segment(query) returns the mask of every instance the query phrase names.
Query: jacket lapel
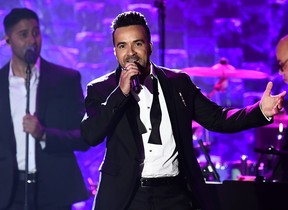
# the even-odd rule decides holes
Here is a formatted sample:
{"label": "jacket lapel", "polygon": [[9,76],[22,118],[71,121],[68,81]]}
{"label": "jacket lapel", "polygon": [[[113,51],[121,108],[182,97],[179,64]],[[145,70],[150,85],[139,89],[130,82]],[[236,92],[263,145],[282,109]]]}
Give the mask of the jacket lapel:
{"label": "jacket lapel", "polygon": [[[4,141],[4,143],[11,146],[12,151],[16,153],[16,142],[14,133],[13,129],[13,125],[11,115],[10,103],[9,92],[9,83],[8,79],[9,71],[9,63],[3,67],[3,68],[0,73],[1,74],[0,79],[0,120],[1,118],[0,122],[1,130],[4,132],[0,135],[3,136],[1,137],[0,141]],[[1,139],[2,137],[6,137],[6,138]]]}
{"label": "jacket lapel", "polygon": [[132,129],[133,137],[135,143],[136,149],[137,147],[139,157],[138,157],[140,160],[143,159],[144,151],[143,141],[142,136],[141,134],[147,131],[140,119],[140,110],[139,106],[137,102],[134,98],[131,98],[129,106],[127,113],[127,117],[128,121],[129,124]]}
{"label": "jacket lapel", "polygon": [[[140,108],[137,102],[134,98],[133,96],[130,96],[129,104],[127,104],[129,107],[126,112],[128,123],[132,129],[133,136],[132,139],[134,140],[138,153],[136,153],[140,156],[138,158],[140,162],[143,159],[144,155],[144,149],[142,137],[142,133],[146,132],[146,129],[143,123],[141,122],[140,117]],[[119,64],[115,72],[115,74],[116,84],[120,83],[119,82],[121,71],[122,71],[120,66]],[[126,138],[129,139],[131,138]]]}
{"label": "jacket lapel", "polygon": [[178,141],[176,140],[179,139],[179,134],[177,114],[175,103],[175,101],[177,97],[175,97],[175,88],[172,82],[172,76],[171,78],[167,76],[167,74],[163,70],[159,68],[154,66],[155,70],[155,72],[159,80],[163,93],[168,111],[174,136],[177,144]]}
{"label": "jacket lapel", "polygon": [[[135,97],[131,97],[129,103],[130,108],[128,110],[127,115],[129,122],[131,125],[131,127],[135,127],[135,125],[137,126],[136,133],[133,134],[135,135],[140,134],[140,135],[146,132],[146,129],[143,123],[141,122],[140,117],[140,110],[139,106],[137,102],[134,98]],[[118,85],[119,81],[121,72],[122,71],[120,65],[119,65],[116,70],[116,75],[115,73],[116,78],[116,82]],[[135,115],[136,117],[136,123],[135,120]],[[134,128],[133,130],[135,130]]]}
{"label": "jacket lapel", "polygon": [[[173,101],[175,98],[173,97],[174,91],[173,87],[171,84],[171,79],[166,75],[164,71],[156,67],[153,68],[155,68],[155,72],[159,80],[163,93],[166,103],[170,118],[174,118],[175,112],[175,105]],[[172,122],[172,119],[171,120]]]}

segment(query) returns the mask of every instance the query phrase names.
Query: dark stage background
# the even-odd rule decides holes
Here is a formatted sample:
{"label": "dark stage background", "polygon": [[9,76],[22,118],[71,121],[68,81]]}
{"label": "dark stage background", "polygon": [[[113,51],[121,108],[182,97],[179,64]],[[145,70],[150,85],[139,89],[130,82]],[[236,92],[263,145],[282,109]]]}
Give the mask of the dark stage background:
{"label": "dark stage background", "polygon": [[[117,65],[114,55],[110,28],[111,22],[119,13],[129,10],[141,11],[146,17],[151,29],[154,48],[152,59],[156,64],[163,64],[171,68],[210,67],[218,63],[220,58],[225,57],[236,69],[252,70],[265,73],[270,76],[264,79],[256,78],[243,79],[239,77],[230,77],[227,81],[227,87],[224,91],[212,93],[211,99],[223,105],[241,107],[259,100],[268,80],[279,81],[278,70],[275,64],[275,46],[280,37],[288,33],[288,6],[285,0],[179,0],[167,0],[161,8],[163,1],[143,0],[86,0],[0,0],[0,23],[12,7],[28,7],[37,12],[40,18],[43,39],[42,56],[49,60],[62,65],[75,68],[81,72],[84,95],[86,85],[89,81],[106,73],[113,71]],[[247,165],[253,165],[257,160],[257,156],[254,152],[254,147],[265,147],[270,144],[277,145],[281,139],[279,135],[279,123],[287,124],[286,118],[284,114],[270,127],[260,128],[234,134],[217,134],[205,131],[201,126],[195,126],[193,139],[194,145],[198,147],[197,139],[202,139],[207,143],[212,159],[216,164],[222,179],[235,179],[241,170],[242,162],[241,157],[245,154]],[[76,154],[88,187],[91,191],[91,195],[95,193],[99,174],[98,169],[103,157],[105,148],[104,144],[91,148],[88,152]],[[211,93],[219,78],[209,75],[196,76],[191,73],[192,80],[207,94]],[[10,49],[2,38],[0,44],[0,63],[2,67],[10,59]],[[161,15],[165,11],[165,40],[164,63],[161,51]],[[75,205],[75,209],[90,209],[92,204],[92,195],[89,201]],[[280,82],[277,86],[277,91],[288,88]],[[199,162],[205,165],[203,156],[200,151]],[[253,173],[253,167],[249,167],[245,174]],[[0,37],[4,36],[2,23],[0,29]]]}

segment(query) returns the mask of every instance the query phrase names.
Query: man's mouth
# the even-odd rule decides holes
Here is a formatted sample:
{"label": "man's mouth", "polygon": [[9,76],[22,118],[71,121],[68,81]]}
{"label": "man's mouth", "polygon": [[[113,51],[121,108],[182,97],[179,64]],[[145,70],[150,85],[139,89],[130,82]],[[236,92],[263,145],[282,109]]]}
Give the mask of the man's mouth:
{"label": "man's mouth", "polygon": [[137,56],[132,56],[134,57],[130,57],[125,61],[128,63],[134,63],[139,61],[141,59]]}

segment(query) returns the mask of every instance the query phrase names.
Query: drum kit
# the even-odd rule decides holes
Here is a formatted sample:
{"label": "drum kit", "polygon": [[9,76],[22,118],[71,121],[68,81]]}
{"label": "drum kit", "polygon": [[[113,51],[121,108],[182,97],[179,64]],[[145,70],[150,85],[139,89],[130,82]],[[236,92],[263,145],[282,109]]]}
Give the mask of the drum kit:
{"label": "drum kit", "polygon": [[184,68],[181,70],[187,73],[187,74],[191,76],[210,77],[214,77],[230,79],[237,79],[235,78],[242,79],[268,79],[269,75],[266,73],[260,71],[254,70],[241,69],[237,69],[228,63],[227,59],[223,58],[221,58],[218,64],[216,64],[211,67],[192,67]]}
{"label": "drum kit", "polygon": [[191,76],[212,77],[216,77],[225,78],[230,79],[228,78],[248,79],[265,79],[269,78],[269,75],[263,72],[258,71],[254,70],[238,69],[233,69],[229,68],[230,64],[229,66],[221,64],[217,64],[211,67],[197,67],[183,68],[182,70]]}
{"label": "drum kit", "polygon": [[[183,68],[182,71],[188,74],[188,75],[192,77],[215,78],[219,81],[215,83],[212,91],[206,95],[209,99],[216,94],[221,92],[221,93],[225,92],[228,88],[228,81],[237,80],[249,80],[247,79],[254,80],[259,80],[268,79],[269,75],[266,73],[256,70],[241,69],[237,69],[233,66],[229,64],[227,59],[222,57],[218,63],[210,67],[193,67]],[[227,99],[230,100],[231,102],[231,99]]]}
{"label": "drum kit", "polygon": [[[246,79],[261,80],[270,78],[268,74],[257,70],[237,69],[228,63],[227,59],[221,59],[219,63],[211,67],[193,67],[183,68],[182,71],[186,73],[192,77],[212,77],[220,79],[214,86],[213,91],[206,96],[209,98],[220,91],[225,91],[228,87],[227,81],[230,79]],[[222,163],[218,160],[214,162],[218,173],[222,176],[221,181],[226,179],[239,180],[247,180],[247,176],[249,181],[250,177],[255,177],[256,163],[245,158],[241,157],[240,160],[235,161],[231,161],[227,163]],[[199,160],[200,151],[202,148],[197,144],[197,140],[205,135],[204,140],[205,138],[204,145],[208,152],[212,151],[211,150],[211,143],[209,140],[209,135],[207,131],[200,125],[196,122],[192,123],[193,136],[193,140],[195,152]],[[276,116],[273,123],[267,126],[272,128],[276,127],[277,129],[283,124],[285,128],[288,123],[288,117],[286,113],[283,115]],[[215,181],[211,175],[212,173],[208,166],[206,161],[202,158],[199,162],[201,168],[206,181]],[[259,170],[263,170],[263,165],[260,165]],[[212,159],[213,162],[213,156]]]}

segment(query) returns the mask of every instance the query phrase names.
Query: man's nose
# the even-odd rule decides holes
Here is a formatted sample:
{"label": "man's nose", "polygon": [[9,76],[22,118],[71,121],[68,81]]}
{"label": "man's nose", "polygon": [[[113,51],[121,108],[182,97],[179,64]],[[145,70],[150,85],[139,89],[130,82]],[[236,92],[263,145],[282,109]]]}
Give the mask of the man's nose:
{"label": "man's nose", "polygon": [[129,46],[128,49],[128,54],[131,55],[135,55],[136,52],[135,51],[133,46]]}
{"label": "man's nose", "polygon": [[34,34],[30,34],[29,36],[29,40],[27,41],[29,41],[29,45],[32,45],[36,43],[36,38],[37,38]]}

